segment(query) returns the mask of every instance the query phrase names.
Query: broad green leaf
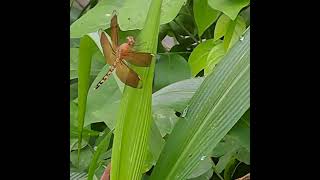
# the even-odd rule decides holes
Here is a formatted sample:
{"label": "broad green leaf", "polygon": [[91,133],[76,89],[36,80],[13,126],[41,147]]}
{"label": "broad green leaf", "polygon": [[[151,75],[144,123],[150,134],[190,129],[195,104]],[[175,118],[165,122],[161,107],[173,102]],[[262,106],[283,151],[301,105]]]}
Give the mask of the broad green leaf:
{"label": "broad green leaf", "polygon": [[96,170],[98,166],[98,162],[100,157],[103,152],[107,151],[112,133],[112,131],[108,132],[103,139],[97,147],[97,148],[95,152],[91,161],[88,173],[88,180],[92,180],[94,176],[95,170]]}
{"label": "broad green leaf", "polygon": [[[241,118],[237,123],[228,133],[218,145],[213,150],[211,155],[214,157],[219,157],[227,155],[232,156],[239,160],[240,161],[245,163],[246,164],[250,164],[250,133],[249,120],[250,110],[248,110]],[[221,166],[221,162],[219,161],[219,167],[221,171],[222,171],[225,166]],[[225,157],[219,160],[223,161]]]}
{"label": "broad green leaf", "polygon": [[199,164],[188,177],[188,179],[195,178],[200,176],[204,174],[210,170],[211,168],[212,170],[213,163],[210,157],[204,157]]}
{"label": "broad green leaf", "polygon": [[222,12],[228,16],[233,20],[235,20],[237,16],[241,9],[249,5],[250,1],[251,0],[208,0],[209,5],[214,9],[218,10]]}
{"label": "broad green leaf", "polygon": [[70,86],[70,101],[76,99],[78,95],[78,83],[76,82],[77,83],[72,83]]}
{"label": "broad green leaf", "polygon": [[80,38],[70,38],[70,48],[79,48],[80,44]]}
{"label": "broad green leaf", "polygon": [[227,135],[216,145],[211,154],[211,156],[216,157],[222,157],[222,156],[231,152],[233,153],[234,152],[239,148],[239,144],[232,138],[228,135]]}
{"label": "broad green leaf", "polygon": [[250,151],[247,149],[243,147],[243,148],[238,149],[238,150],[235,155],[236,159],[240,161],[241,162],[246,163],[244,164],[250,165]]}
{"label": "broad green leaf", "polygon": [[70,79],[73,79],[78,78],[78,57],[79,49],[77,48],[70,48]]}
{"label": "broad green leaf", "polygon": [[149,138],[148,154],[143,167],[143,172],[145,172],[149,171],[152,166],[155,165],[158,159],[162,149],[164,147],[165,141],[162,137],[160,133],[158,128],[155,123],[152,123],[151,130]]}
{"label": "broad green leaf", "polygon": [[243,41],[239,41],[220,62],[215,71],[206,77],[206,78],[192,98],[184,117],[178,121],[168,138],[157,163],[151,174],[151,180],[168,180],[183,179],[187,178],[198,165],[203,157],[207,157],[215,147],[228,132],[237,122],[250,106],[250,31],[246,32]]}
{"label": "broad green leaf", "polygon": [[207,75],[211,73],[214,69],[215,67],[223,57],[225,55],[225,51],[223,45],[223,43],[221,42],[213,47],[210,52],[207,58],[207,66],[205,67],[204,74]]}
{"label": "broad green leaf", "polygon": [[227,52],[240,38],[241,40],[241,36],[246,29],[246,27],[245,20],[240,16],[239,16],[235,19],[237,20],[232,21],[229,23],[227,31],[224,38],[224,48]]}
{"label": "broad green leaf", "polygon": [[219,174],[225,169],[227,165],[230,161],[234,161],[235,159],[234,155],[235,155],[234,151],[231,151],[219,158],[219,160],[216,166],[215,167],[215,172],[219,173]]}
{"label": "broad green leaf", "polygon": [[[102,55],[100,51],[97,50],[97,51],[93,53],[92,58],[93,59],[92,62],[90,73],[91,76],[95,76],[99,73],[101,69],[104,65],[105,64],[103,55]],[[79,49],[77,48],[70,48],[70,79],[74,79],[78,78],[78,57]]]}
{"label": "broad green leaf", "polygon": [[163,138],[166,134],[170,134],[174,126],[178,119],[178,118],[174,113],[178,112],[182,113],[184,109],[187,105],[189,101],[203,81],[205,79],[201,77],[202,78],[194,78],[181,81],[171,84],[163,88],[156,92],[152,96],[152,108],[153,114],[152,114],[154,122],[156,123]]}
{"label": "broad green leaf", "polygon": [[[117,114],[112,151],[111,172],[111,179],[118,180],[138,180],[142,179],[143,167],[147,155],[149,135],[152,122],[151,110],[152,86],[155,64],[155,58],[153,58],[151,65],[147,68],[139,67],[133,67],[142,79],[143,85],[142,89],[138,89],[125,86],[120,104],[120,108]],[[140,46],[135,50],[139,51],[148,52],[155,54],[157,49],[160,20],[161,5],[162,1],[160,0],[155,0],[151,2],[147,17],[145,27],[136,38],[138,42],[147,42]],[[144,3],[139,9],[143,7],[149,7]],[[135,12],[144,12],[142,9]]]}
{"label": "broad green leaf", "polygon": [[107,125],[109,129],[114,129],[115,125],[116,112],[118,111],[122,94],[115,79],[115,76],[111,75],[109,79],[96,90],[94,88],[97,84],[107,72],[109,68],[109,65],[105,65],[91,85],[88,94],[87,102],[87,106],[85,119],[85,126],[94,123],[99,122],[103,122]]}
{"label": "broad green leaf", "polygon": [[241,11],[239,15],[243,17],[246,23],[246,25],[250,25],[250,6],[247,7],[247,8],[242,11]]}
{"label": "broad green leaf", "polygon": [[213,174],[213,169],[212,168],[210,169],[204,174],[195,178],[187,179],[190,180],[207,180],[211,179],[211,178]]}
{"label": "broad green leaf", "polygon": [[199,36],[201,36],[206,29],[212,24],[216,21],[220,14],[220,12],[211,8],[208,4],[208,0],[194,0],[193,2],[193,6],[194,18],[197,25],[198,29]]}
{"label": "broad green leaf", "polygon": [[168,54],[164,54],[158,55],[158,56],[155,69],[154,86],[154,87],[156,91],[168,85],[178,81],[191,78],[191,74],[190,67],[186,60],[181,56],[177,54],[169,53]]}
{"label": "broad green leaf", "polygon": [[198,45],[192,52],[189,58],[188,62],[191,68],[192,76],[196,76],[200,71],[206,67],[207,62],[207,58],[209,53],[213,47],[219,43],[221,42],[219,41],[215,41],[212,39],[210,39]]}
{"label": "broad green leaf", "polygon": [[249,122],[250,118],[250,108],[242,117],[236,125],[232,128],[228,134],[231,137],[242,147],[250,151],[250,126]]}
{"label": "broad green leaf", "polygon": [[220,39],[221,37],[225,36],[226,33],[230,22],[231,22],[231,19],[227,16],[224,14],[222,14],[217,21],[214,32],[214,40]]}
{"label": "broad green leaf", "polygon": [[[90,10],[80,18],[73,23],[70,28],[70,38],[80,37],[84,35],[89,33],[94,32],[100,29],[106,29],[110,27],[110,21],[113,10],[117,10],[118,14],[118,18],[120,29],[124,31],[143,28],[146,20],[148,10],[152,0],[119,0],[115,1],[105,0],[101,0],[95,7]],[[163,3],[161,17],[161,24],[165,24],[171,21],[176,17],[182,6],[187,0],[178,0],[174,1],[168,0],[164,0]]]}
{"label": "broad green leaf", "polygon": [[86,171],[89,166],[90,162],[92,158],[92,152],[88,146],[84,147],[86,148],[81,149],[80,153],[80,157],[81,157],[79,162],[78,161],[77,154],[78,154],[77,151],[72,151],[70,154],[70,160],[72,164],[76,167],[78,166],[78,163],[79,163],[79,167],[78,170],[84,171],[85,169]]}

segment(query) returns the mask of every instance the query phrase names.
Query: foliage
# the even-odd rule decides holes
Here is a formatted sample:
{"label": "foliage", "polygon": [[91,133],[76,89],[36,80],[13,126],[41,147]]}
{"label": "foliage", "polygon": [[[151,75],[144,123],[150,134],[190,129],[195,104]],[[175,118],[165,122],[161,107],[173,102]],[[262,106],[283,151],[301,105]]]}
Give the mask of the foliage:
{"label": "foliage", "polygon": [[[83,9],[75,0],[70,8],[70,160],[71,179],[99,179],[107,165],[112,161],[111,179],[188,179],[197,180],[222,179],[233,179],[243,176],[249,172],[250,164],[250,106],[249,102],[250,30],[250,0],[237,0],[233,1],[223,0],[99,0],[89,1]],[[124,86],[114,73],[97,91],[92,89],[107,72],[109,67],[105,62],[99,40],[98,30],[103,29],[110,35],[110,19],[113,10],[117,10],[120,29],[119,37],[122,44],[128,35],[132,35],[136,38],[138,51],[153,52],[155,56],[151,68],[132,67],[143,79],[144,85],[143,89],[139,90]]]}

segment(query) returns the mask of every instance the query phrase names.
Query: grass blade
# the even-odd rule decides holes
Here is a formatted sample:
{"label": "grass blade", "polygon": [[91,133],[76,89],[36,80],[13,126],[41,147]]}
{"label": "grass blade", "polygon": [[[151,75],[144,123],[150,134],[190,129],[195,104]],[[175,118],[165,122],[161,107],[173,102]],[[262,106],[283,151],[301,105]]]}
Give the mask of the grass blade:
{"label": "grass blade", "polygon": [[204,160],[213,149],[236,123],[247,110],[250,105],[250,40],[250,28],[245,34],[242,40],[237,42],[234,46],[218,64],[215,71],[206,78],[191,100],[185,116],[179,120],[169,137],[166,144],[152,173],[151,180],[166,180],[185,179],[199,165],[200,161]]}
{"label": "grass blade", "polygon": [[81,38],[80,43],[79,54],[78,75],[78,128],[79,133],[78,138],[78,163],[80,160],[80,150],[82,139],[82,134],[86,109],[87,96],[88,92],[90,76],[91,62],[92,56],[95,51],[96,46],[94,42],[89,36],[86,35]]}
{"label": "grass blade", "polygon": [[101,141],[97,147],[97,149],[94,154],[92,160],[90,164],[88,175],[88,180],[92,180],[94,176],[95,171],[98,165],[98,163],[100,156],[103,152],[107,151],[112,133],[112,131],[111,131],[107,134],[106,134],[102,141]]}
{"label": "grass blade", "polygon": [[[155,58],[154,57],[150,68],[142,68],[134,67],[142,79],[143,83],[143,89],[136,89],[126,86],[124,90],[120,105],[119,111],[117,115],[116,125],[114,135],[114,140],[112,152],[111,167],[111,179],[116,180],[140,180],[142,176],[143,167],[147,152],[149,133],[152,121],[151,114],[151,108],[152,86],[155,62]],[[159,29],[160,16],[162,0],[153,0],[150,6],[146,22],[145,27],[141,32],[136,39],[138,43],[143,41],[143,45],[139,46],[137,50],[147,52],[156,53]]]}

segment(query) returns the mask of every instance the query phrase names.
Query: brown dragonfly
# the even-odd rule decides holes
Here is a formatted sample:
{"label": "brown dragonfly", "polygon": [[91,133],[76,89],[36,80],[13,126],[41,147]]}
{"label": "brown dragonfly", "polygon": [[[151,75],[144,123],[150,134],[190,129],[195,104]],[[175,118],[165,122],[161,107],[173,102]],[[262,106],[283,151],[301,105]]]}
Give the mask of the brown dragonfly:
{"label": "brown dragonfly", "polygon": [[120,47],[118,43],[119,39],[118,35],[119,27],[117,20],[117,16],[114,10],[113,15],[111,22],[111,35],[112,45],[104,32],[100,30],[100,41],[106,61],[110,66],[110,67],[106,75],[102,79],[96,86],[95,89],[97,89],[107,80],[114,70],[116,70],[116,74],[123,83],[134,88],[142,88],[142,82],[140,78],[137,73],[128,66],[127,62],[133,65],[142,67],[146,67],[150,66],[153,55],[151,53],[139,52],[133,51],[133,47],[135,43],[134,37],[130,36],[127,37],[127,42],[120,45]]}

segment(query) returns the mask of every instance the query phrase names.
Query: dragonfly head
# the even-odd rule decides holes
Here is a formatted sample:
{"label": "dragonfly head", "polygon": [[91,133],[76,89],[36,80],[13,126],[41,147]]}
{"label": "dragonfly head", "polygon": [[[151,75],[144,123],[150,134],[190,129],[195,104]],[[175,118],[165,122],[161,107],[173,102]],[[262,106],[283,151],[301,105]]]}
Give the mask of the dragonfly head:
{"label": "dragonfly head", "polygon": [[133,46],[135,42],[134,38],[131,36],[129,36],[126,38],[127,40],[128,45]]}

